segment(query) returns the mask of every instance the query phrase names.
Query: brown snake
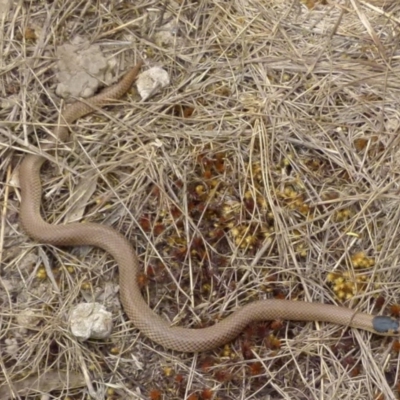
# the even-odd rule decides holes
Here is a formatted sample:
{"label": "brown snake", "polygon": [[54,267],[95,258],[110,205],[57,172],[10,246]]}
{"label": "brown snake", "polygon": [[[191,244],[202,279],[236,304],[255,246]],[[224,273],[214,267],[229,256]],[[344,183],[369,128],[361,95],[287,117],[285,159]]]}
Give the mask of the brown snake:
{"label": "brown snake", "polygon": [[[137,277],[140,270],[139,262],[136,252],[126,238],[109,226],[92,223],[73,223],[65,225],[52,225],[44,221],[40,214],[41,192],[40,170],[46,158],[39,154],[25,155],[20,168],[21,202],[20,221],[27,234],[38,242],[59,246],[72,246],[89,245],[99,247],[112,255],[119,267],[120,296],[123,307],[128,317],[143,334],[166,348],[184,352],[195,352],[208,350],[227,343],[235,338],[250,322],[268,320],[322,321],[367,330],[380,335],[395,335],[399,333],[399,322],[393,318],[362,313],[340,306],[285,300],[272,299],[253,302],[235,311],[228,317],[210,327],[198,329],[188,329],[180,327],[171,327],[170,323],[152,311],[142,296]],[[62,113],[62,125],[55,129],[49,143],[41,148],[49,152],[58,143],[67,141],[69,135],[68,126],[77,119],[123,96],[129,89],[135,80],[142,63],[141,61],[116,84],[104,90],[90,99],[75,102]]]}

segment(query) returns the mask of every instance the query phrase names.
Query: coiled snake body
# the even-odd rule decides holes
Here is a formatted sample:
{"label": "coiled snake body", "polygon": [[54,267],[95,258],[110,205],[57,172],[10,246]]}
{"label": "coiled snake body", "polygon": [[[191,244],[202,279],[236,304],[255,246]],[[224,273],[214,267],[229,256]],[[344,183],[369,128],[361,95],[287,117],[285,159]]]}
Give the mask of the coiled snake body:
{"label": "coiled snake body", "polygon": [[[188,329],[180,327],[173,327],[149,308],[141,294],[137,279],[140,267],[137,255],[130,243],[119,233],[110,227],[94,223],[58,225],[49,224],[43,220],[40,213],[41,193],[40,169],[46,159],[40,155],[25,155],[20,168],[21,202],[20,221],[27,234],[38,242],[59,246],[71,246],[90,245],[98,247],[111,254],[119,266],[120,297],[123,307],[128,317],[143,334],[166,348],[184,352],[197,352],[211,349],[231,341],[252,321],[271,320],[323,321],[366,330],[382,335],[394,335],[399,333],[399,322],[391,318],[383,316],[379,317],[355,311],[348,308],[331,305],[274,299],[253,302],[237,310],[220,322],[210,327],[199,329]],[[49,152],[56,142],[65,142],[68,137],[68,125],[81,117],[110,102],[123,96],[132,85],[142,64],[141,61],[116,84],[104,90],[99,94],[83,102],[77,101],[63,112],[61,122],[65,124],[56,128],[49,144],[41,148]]]}

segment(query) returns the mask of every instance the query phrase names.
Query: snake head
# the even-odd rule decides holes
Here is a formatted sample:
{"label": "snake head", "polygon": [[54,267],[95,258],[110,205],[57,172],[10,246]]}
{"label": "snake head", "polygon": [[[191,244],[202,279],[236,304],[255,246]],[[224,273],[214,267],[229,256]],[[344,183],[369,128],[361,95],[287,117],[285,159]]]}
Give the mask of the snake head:
{"label": "snake head", "polygon": [[372,321],[373,325],[373,328],[378,334],[383,335],[391,336],[398,335],[400,332],[400,328],[399,321],[394,318],[387,316],[375,316]]}

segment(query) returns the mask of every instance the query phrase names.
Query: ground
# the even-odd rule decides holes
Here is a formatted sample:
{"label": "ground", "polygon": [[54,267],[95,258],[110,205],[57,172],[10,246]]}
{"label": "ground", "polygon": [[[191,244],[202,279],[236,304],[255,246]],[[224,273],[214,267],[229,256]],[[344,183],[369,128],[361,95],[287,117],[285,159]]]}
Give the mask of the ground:
{"label": "ground", "polygon": [[[196,328],[212,325],[240,306],[259,299],[276,298],[343,305],[361,312],[398,316],[400,310],[399,263],[400,185],[400,50],[398,45],[400,6],[395,0],[313,0],[127,1],[8,1],[1,1],[0,112],[1,203],[0,386],[13,381],[22,398],[95,399],[397,399],[399,385],[398,340],[327,323],[283,321],[269,321],[248,326],[237,339],[221,348],[198,354],[186,354],[162,348],[141,334],[128,320],[118,299],[118,268],[106,252],[88,247],[60,248],[38,244],[26,235],[19,224],[18,166],[26,153],[41,153],[40,145],[58,122],[63,102],[55,93],[58,82],[57,48],[80,37],[99,47],[118,76],[142,59],[143,71],[160,66],[169,73],[170,84],[143,102],[134,89],[117,104],[77,121],[71,128],[73,143],[66,149],[61,147],[54,162],[46,162],[41,174],[44,190],[42,212],[46,220],[57,225],[73,221],[105,223],[127,236],[138,253],[143,273],[138,277],[144,298],[157,313],[175,325]],[[98,301],[113,315],[113,331],[107,339],[80,342],[70,333],[68,318],[76,303]],[[38,375],[41,394],[22,390],[23,384],[31,388]],[[46,386],[56,380],[59,390]],[[1,397],[6,398],[5,385]]]}

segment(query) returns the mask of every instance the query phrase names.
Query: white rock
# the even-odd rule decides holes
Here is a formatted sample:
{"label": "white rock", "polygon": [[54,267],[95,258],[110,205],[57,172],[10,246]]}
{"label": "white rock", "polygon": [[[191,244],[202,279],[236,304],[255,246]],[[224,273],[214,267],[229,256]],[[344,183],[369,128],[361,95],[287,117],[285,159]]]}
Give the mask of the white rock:
{"label": "white rock", "polygon": [[7,354],[11,356],[19,354],[18,353],[19,348],[20,350],[20,346],[18,343],[17,339],[13,338],[11,339],[5,339],[5,349]]}
{"label": "white rock", "polygon": [[170,79],[167,71],[159,67],[154,67],[140,74],[137,80],[137,88],[140,95],[143,100],[145,100],[154,95],[161,89],[169,85]]}
{"label": "white rock", "polygon": [[90,338],[95,339],[103,339],[109,337],[113,328],[112,319],[112,314],[106,310],[104,306],[98,303],[79,303],[71,313],[70,318],[70,328],[74,336],[81,340],[86,340]]}

